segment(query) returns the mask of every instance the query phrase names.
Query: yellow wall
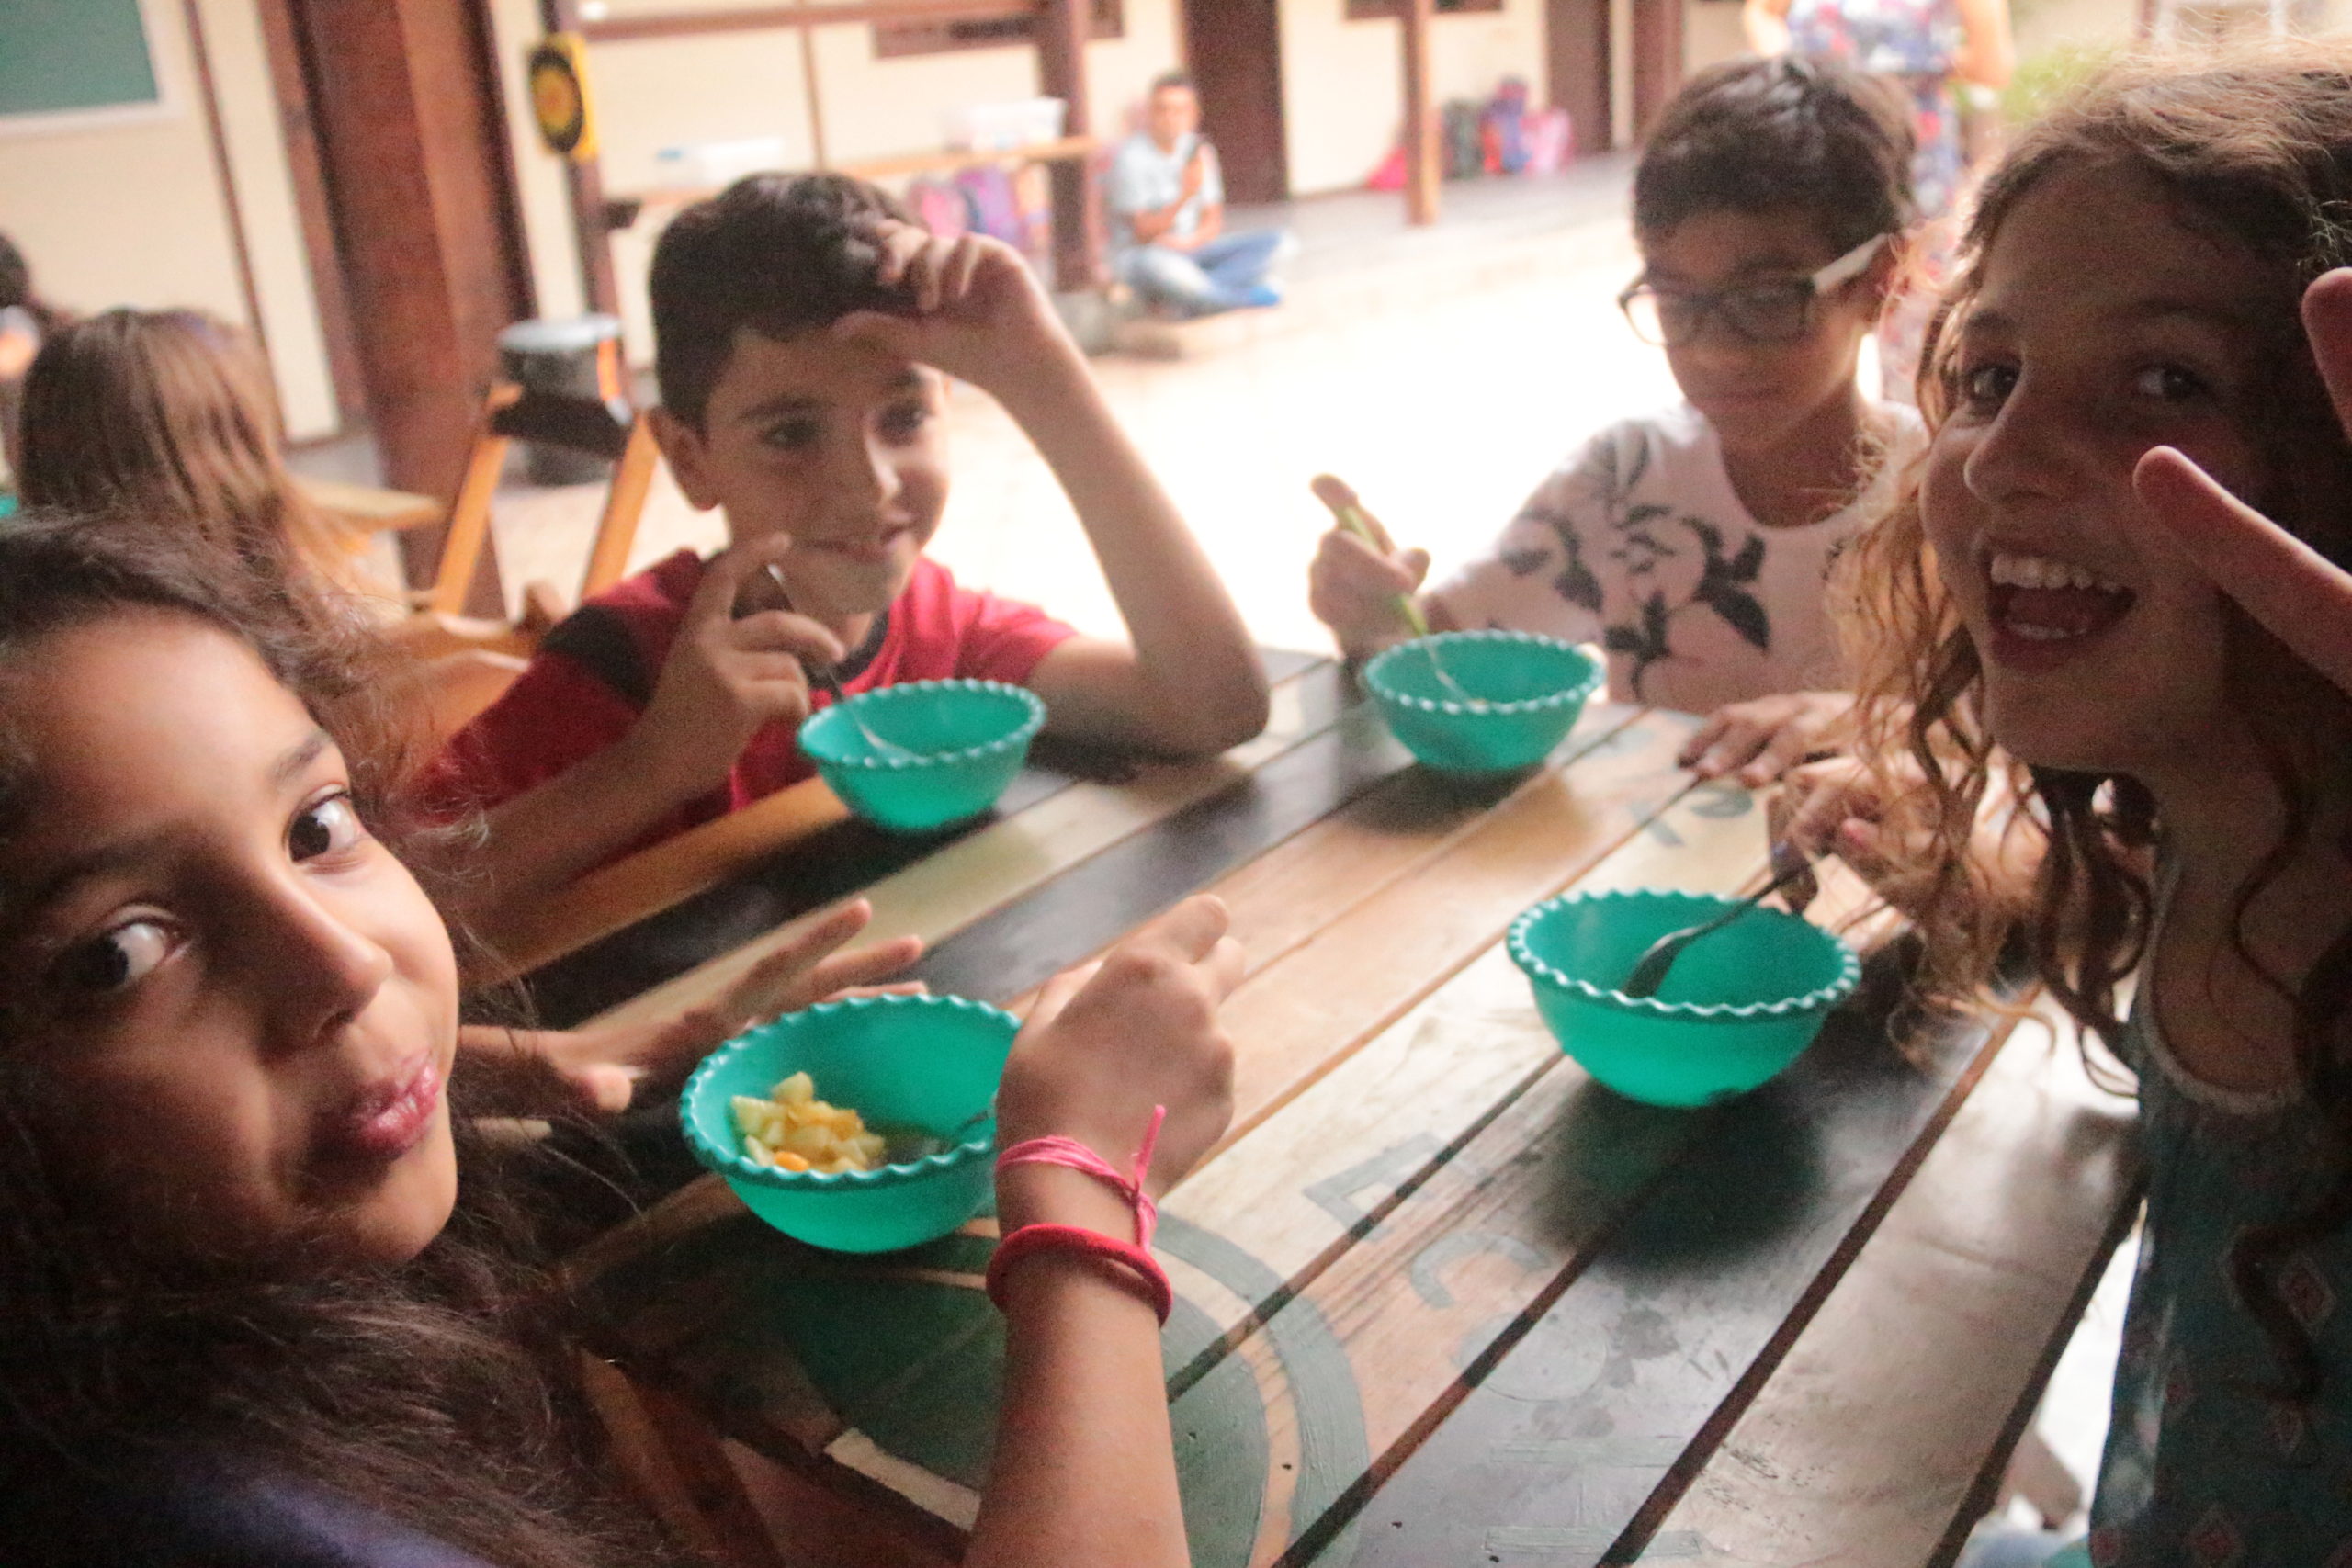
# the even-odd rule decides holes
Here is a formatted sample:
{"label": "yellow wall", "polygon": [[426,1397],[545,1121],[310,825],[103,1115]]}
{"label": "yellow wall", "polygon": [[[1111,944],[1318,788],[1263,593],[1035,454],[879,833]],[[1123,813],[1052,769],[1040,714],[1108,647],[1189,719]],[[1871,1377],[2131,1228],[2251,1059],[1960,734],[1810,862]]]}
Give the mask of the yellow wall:
{"label": "yellow wall", "polygon": [[[1282,44],[1290,176],[1295,195],[1308,195],[1360,186],[1397,141],[1402,102],[1399,28],[1395,20],[1345,21],[1344,0],[1282,0]],[[1540,102],[1544,90],[1544,51],[1542,0],[1506,0],[1502,12],[1442,15],[1432,21],[1432,76],[1435,97],[1485,99],[1507,73],[1521,76]]]}
{"label": "yellow wall", "polygon": [[[236,268],[228,196],[215,165],[183,12],[177,5],[151,3],[147,8],[151,46],[166,102],[161,113],[73,129],[0,130],[0,224],[23,249],[45,294],[75,310],[192,306],[250,326]],[[198,0],[221,102],[235,199],[243,212],[270,352],[289,432],[299,437],[332,430],[335,422],[333,395],[256,17],[250,0]]]}

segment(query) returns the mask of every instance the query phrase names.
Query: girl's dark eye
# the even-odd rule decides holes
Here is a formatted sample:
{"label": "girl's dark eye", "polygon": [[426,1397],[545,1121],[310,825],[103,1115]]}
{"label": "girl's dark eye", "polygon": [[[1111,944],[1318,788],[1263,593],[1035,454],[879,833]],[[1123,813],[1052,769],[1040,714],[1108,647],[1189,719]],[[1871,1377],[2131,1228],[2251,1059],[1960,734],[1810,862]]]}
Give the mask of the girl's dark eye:
{"label": "girl's dark eye", "polygon": [[153,970],[171,951],[171,935],[158,920],[138,919],[126,922],[62,953],[51,968],[50,982],[55,990],[99,997],[125,990]]}
{"label": "girl's dark eye", "polygon": [[1982,364],[1975,366],[1963,367],[1958,378],[1961,395],[1964,404],[1980,411],[1988,410],[1998,406],[2015,387],[2017,377],[2014,367],[2005,364]]}
{"label": "girl's dark eye", "polygon": [[2134,390],[2141,395],[2166,401],[2182,401],[2203,395],[2209,389],[2206,380],[2196,373],[2177,365],[2153,365],[2141,369],[2133,378]]}
{"label": "girl's dark eye", "polygon": [[781,450],[793,451],[806,450],[818,445],[821,438],[821,426],[816,420],[799,419],[780,423],[767,430],[762,438],[765,445]]}
{"label": "girl's dark eye", "polygon": [[288,844],[291,858],[298,863],[354,847],[367,835],[349,797],[339,793],[304,808],[288,827]]}
{"label": "girl's dark eye", "polygon": [[880,416],[880,428],[887,438],[903,441],[910,438],[920,432],[930,420],[930,409],[919,402],[894,405],[885,410]]}

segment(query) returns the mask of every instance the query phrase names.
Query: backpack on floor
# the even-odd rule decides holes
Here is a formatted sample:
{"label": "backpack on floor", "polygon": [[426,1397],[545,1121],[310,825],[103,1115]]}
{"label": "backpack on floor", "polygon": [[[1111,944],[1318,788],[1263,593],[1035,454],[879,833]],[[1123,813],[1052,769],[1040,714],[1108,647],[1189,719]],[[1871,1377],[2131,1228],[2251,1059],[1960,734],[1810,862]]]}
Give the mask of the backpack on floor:
{"label": "backpack on floor", "polygon": [[934,236],[952,239],[967,231],[970,227],[969,210],[964,193],[949,182],[928,176],[918,176],[909,185],[908,204],[919,223]]}
{"label": "backpack on floor", "polygon": [[1443,105],[1442,138],[1445,177],[1452,179],[1472,178],[1483,172],[1482,106],[1464,100],[1453,100]]}

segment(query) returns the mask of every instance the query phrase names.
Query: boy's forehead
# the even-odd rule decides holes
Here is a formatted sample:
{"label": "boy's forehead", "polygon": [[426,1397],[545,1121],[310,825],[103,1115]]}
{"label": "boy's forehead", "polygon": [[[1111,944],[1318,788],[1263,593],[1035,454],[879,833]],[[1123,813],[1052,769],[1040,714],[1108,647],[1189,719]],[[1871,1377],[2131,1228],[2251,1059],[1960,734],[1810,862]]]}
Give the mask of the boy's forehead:
{"label": "boy's forehead", "polygon": [[738,329],[727,366],[713,389],[707,411],[714,422],[741,417],[782,404],[863,406],[928,389],[938,379],[936,372],[864,343],[839,339],[821,329],[777,340],[743,326]]}
{"label": "boy's forehead", "polygon": [[1730,209],[1713,209],[1695,213],[1666,231],[1637,231],[1636,240],[1646,271],[1706,283],[1750,273],[1810,273],[1836,259],[1841,249],[1813,213],[1793,208],[1751,211]]}

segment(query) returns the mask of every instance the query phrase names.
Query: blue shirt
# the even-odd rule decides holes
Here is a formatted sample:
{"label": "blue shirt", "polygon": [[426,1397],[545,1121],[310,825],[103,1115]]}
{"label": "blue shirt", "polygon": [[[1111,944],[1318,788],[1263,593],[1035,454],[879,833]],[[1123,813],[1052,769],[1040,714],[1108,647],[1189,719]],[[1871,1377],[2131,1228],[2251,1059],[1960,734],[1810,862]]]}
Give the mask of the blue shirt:
{"label": "blue shirt", "polygon": [[2244,1308],[2228,1272],[2231,1246],[2250,1228],[2303,1212],[2321,1189],[2321,1115],[2299,1089],[2262,1094],[2220,1089],[2189,1077],[2161,1038],[2144,976],[2123,1048],[2140,1080],[2141,1130],[2150,1183],[2142,1250],[2124,1327],[2109,1433],[2091,1515],[2090,1557],[2095,1564],[2341,1566],[2352,1562],[2352,1317],[2345,1291],[2352,1277],[2352,1235],[2340,1231],[2281,1259],[2270,1276],[2315,1346],[2324,1378],[2315,1403],[2304,1408],[2272,1396],[2285,1375],[2256,1320]]}

